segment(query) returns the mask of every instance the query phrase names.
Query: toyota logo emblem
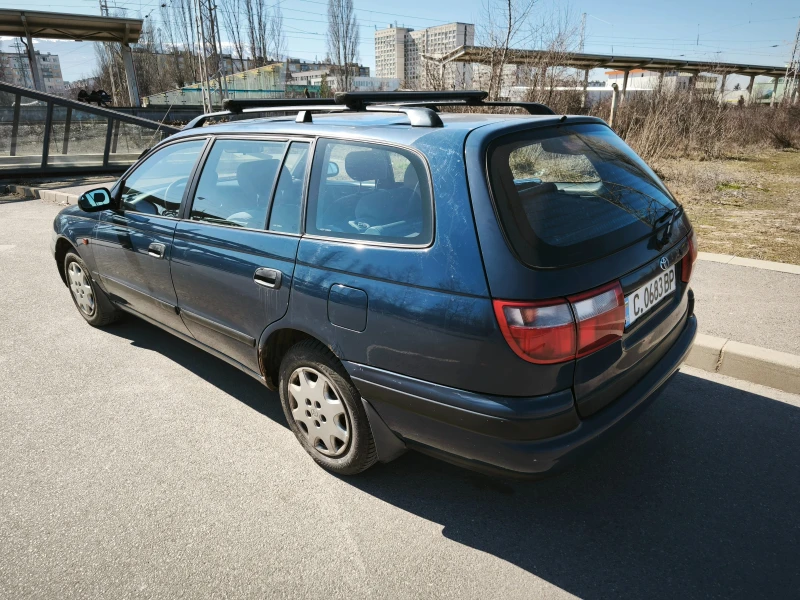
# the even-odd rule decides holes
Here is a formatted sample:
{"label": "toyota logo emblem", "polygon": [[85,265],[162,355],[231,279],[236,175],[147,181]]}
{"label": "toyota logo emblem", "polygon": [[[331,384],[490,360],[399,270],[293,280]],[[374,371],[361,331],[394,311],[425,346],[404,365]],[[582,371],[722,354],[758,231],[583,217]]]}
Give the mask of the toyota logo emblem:
{"label": "toyota logo emblem", "polygon": [[659,263],[662,270],[666,271],[669,266],[669,261],[667,257],[662,257]]}

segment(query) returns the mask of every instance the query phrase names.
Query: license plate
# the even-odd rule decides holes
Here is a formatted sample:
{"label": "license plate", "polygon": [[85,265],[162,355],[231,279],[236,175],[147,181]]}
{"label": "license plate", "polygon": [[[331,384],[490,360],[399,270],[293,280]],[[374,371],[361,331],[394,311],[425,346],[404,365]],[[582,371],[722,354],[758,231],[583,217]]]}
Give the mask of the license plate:
{"label": "license plate", "polygon": [[673,267],[655,277],[633,292],[625,297],[625,327],[628,327],[648,312],[662,300],[674,292],[676,288],[675,276],[675,265]]}

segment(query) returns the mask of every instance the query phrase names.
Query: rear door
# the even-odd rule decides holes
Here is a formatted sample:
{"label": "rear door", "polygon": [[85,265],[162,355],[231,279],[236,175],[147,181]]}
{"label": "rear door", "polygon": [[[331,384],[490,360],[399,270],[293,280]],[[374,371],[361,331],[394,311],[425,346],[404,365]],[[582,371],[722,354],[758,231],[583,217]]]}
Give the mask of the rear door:
{"label": "rear door", "polygon": [[527,129],[483,140],[468,140],[467,151],[471,191],[491,295],[497,299],[522,302],[550,301],[570,304],[573,320],[591,320],[616,308],[614,315],[624,315],[624,301],[628,299],[628,318],[620,316],[613,334],[582,352],[579,324],[576,330],[574,390],[579,412],[586,417],[612,401],[642,377],[666,352],[687,319],[688,283],[682,260],[689,250],[690,225],[673,197],[651,169],[603,123],[580,123]]}
{"label": "rear door", "polygon": [[182,318],[194,337],[199,341],[227,355],[251,370],[258,371],[257,340],[268,325],[283,316],[287,309],[299,240],[302,205],[311,143],[305,140],[224,138],[216,140],[211,148],[181,222],[177,226],[172,257],[172,275]]}
{"label": "rear door", "polygon": [[103,211],[98,222],[94,244],[94,253],[103,285],[116,301],[137,312],[185,334],[189,334],[176,311],[177,301],[170,274],[170,261],[173,238],[185,190],[206,142],[205,138],[173,143],[159,149],[146,159],[121,182],[121,206],[119,210]]}

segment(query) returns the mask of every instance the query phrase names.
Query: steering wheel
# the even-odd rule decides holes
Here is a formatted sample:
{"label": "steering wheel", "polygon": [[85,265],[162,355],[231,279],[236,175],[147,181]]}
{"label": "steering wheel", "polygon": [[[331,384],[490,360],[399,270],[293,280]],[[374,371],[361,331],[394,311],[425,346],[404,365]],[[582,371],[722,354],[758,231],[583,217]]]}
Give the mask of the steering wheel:
{"label": "steering wheel", "polygon": [[165,203],[169,202],[177,204],[181,203],[185,190],[189,180],[189,177],[181,177],[170,183],[165,192]]}

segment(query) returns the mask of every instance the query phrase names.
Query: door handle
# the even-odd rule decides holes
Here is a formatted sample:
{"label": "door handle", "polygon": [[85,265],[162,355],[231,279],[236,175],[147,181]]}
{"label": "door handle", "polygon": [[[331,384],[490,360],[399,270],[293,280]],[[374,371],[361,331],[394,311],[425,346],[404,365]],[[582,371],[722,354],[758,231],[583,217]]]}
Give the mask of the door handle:
{"label": "door handle", "polygon": [[121,225],[127,225],[128,223],[126,219],[124,217],[116,215],[112,215],[109,220],[113,223]]}
{"label": "door handle", "polygon": [[257,268],[253,277],[255,284],[272,289],[278,289],[281,287],[282,279],[282,272],[279,270],[271,268]]}
{"label": "door handle", "polygon": [[148,255],[152,256],[156,258],[163,258],[166,250],[166,245],[162,243],[154,243],[149,244],[148,251]]}

